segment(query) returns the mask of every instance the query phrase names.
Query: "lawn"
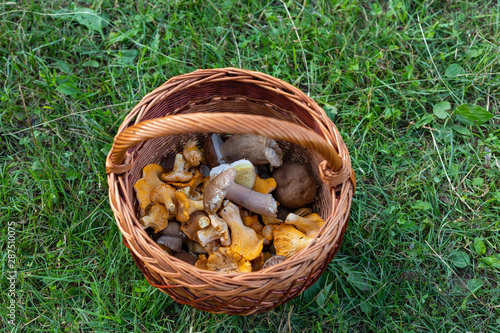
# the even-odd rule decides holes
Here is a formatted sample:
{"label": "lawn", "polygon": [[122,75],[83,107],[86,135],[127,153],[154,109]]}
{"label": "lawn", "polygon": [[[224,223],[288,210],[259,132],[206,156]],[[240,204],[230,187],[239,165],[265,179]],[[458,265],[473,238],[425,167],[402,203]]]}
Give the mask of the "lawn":
{"label": "lawn", "polygon": [[[198,0],[128,1],[23,1],[0,2],[0,203],[2,275],[0,282],[0,326],[15,332],[371,332],[500,332],[500,46],[500,3],[496,1],[355,1],[351,0],[259,1]],[[348,147],[357,177],[357,189],[352,203],[351,218],[342,246],[319,281],[297,298],[269,312],[245,317],[205,313],[179,304],[148,284],[123,244],[110,207],[104,163],[115,133],[125,116],[143,96],[173,76],[199,69],[230,66],[262,71],[297,86],[316,100],[338,127]],[[11,301],[15,302],[14,316],[10,315]]]}

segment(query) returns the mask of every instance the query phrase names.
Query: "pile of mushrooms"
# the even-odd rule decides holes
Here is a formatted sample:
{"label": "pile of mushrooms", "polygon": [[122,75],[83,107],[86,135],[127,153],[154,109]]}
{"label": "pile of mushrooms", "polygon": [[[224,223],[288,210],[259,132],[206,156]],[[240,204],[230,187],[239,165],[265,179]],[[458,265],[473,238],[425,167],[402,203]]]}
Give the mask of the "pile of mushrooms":
{"label": "pile of mushrooms", "polygon": [[139,206],[140,222],[144,228],[152,228],[152,238],[168,253],[199,268],[226,273],[248,272],[255,271],[280,263],[307,246],[317,234],[324,223],[320,216],[307,207],[316,197],[317,182],[307,165],[294,162],[283,162],[282,150],[274,140],[258,135],[233,135],[224,142],[218,135],[212,134],[206,138],[202,149],[194,139],[184,145],[182,152],[166,160],[173,161],[173,165],[164,167],[157,164],[151,164],[144,167],[143,176],[134,186]]}

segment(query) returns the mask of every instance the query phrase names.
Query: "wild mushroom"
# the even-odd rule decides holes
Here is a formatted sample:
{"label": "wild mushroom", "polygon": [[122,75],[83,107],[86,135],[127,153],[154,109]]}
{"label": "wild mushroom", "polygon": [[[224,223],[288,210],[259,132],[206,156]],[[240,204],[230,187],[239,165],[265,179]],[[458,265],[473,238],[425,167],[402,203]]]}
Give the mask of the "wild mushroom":
{"label": "wild mushroom", "polygon": [[191,217],[182,224],[180,228],[181,230],[189,239],[197,241],[197,232],[205,228],[210,225],[210,220],[207,213],[202,210],[198,210],[189,215]]}
{"label": "wild mushroom", "polygon": [[192,254],[181,250],[181,251],[178,252],[173,256],[189,264],[194,265],[197,261],[198,260],[196,256]]}
{"label": "wild mushroom", "polygon": [[278,167],[282,165],[282,158],[283,154],[277,143],[272,139],[259,135],[246,134],[242,135],[237,134],[232,136],[224,143],[217,134],[212,134],[205,142],[205,149],[208,165],[212,168],[222,163],[230,163],[242,159],[247,159],[255,165],[270,164],[274,167]]}
{"label": "wild mushroom", "polygon": [[277,225],[273,225],[269,224],[267,225],[266,225],[262,228],[261,233],[264,238],[265,239],[269,241],[269,242],[273,240],[274,236],[273,238],[274,230],[279,226]]}
{"label": "wild mushroom", "polygon": [[189,192],[191,196],[195,196],[195,193],[198,186],[203,183],[204,178],[200,171],[197,169],[195,169],[193,176],[189,182],[188,181],[188,186],[190,189],[190,191]]}
{"label": "wild mushroom", "polygon": [[212,168],[217,166],[222,163],[222,156],[220,152],[220,147],[223,143],[222,139],[218,135],[214,133],[207,138],[204,143],[204,150],[206,155],[206,159],[209,167]]}
{"label": "wild mushroom", "polygon": [[180,223],[175,221],[169,221],[168,226],[159,232],[163,235],[180,238],[184,241],[186,239],[186,235],[182,232]]}
{"label": "wild mushroom", "polygon": [[195,167],[199,165],[203,158],[203,153],[198,149],[196,140],[191,140],[185,144],[183,148],[183,155],[185,159],[191,166]]}
{"label": "wild mushroom", "polygon": [[221,216],[228,225],[231,231],[232,242],[231,243],[230,249],[241,255],[247,260],[253,260],[262,252],[263,244],[263,239],[252,229],[244,225],[240,216],[238,207],[233,203],[225,199],[224,206],[220,213]]}
{"label": "wild mushroom", "polygon": [[225,171],[230,168],[234,168],[236,171],[236,176],[234,182],[241,185],[251,189],[253,188],[256,181],[256,173],[255,168],[251,162],[247,160],[243,159],[234,162],[230,164],[222,164],[218,166],[213,168],[210,172],[210,178],[213,179],[219,174]]}
{"label": "wild mushroom", "polygon": [[263,269],[270,267],[283,262],[286,260],[286,257],[279,255],[275,255],[277,256],[273,256],[266,260],[262,268]]}
{"label": "wild mushroom", "polygon": [[244,207],[251,211],[261,215],[272,216],[276,216],[277,208],[277,204],[272,195],[259,193],[251,190],[241,185],[233,183],[236,176],[236,171],[234,168],[230,168],[217,176],[205,187],[203,201],[205,210],[210,214],[215,213],[220,207],[225,197],[231,201]]}
{"label": "wild mushroom", "polygon": [[314,213],[308,215],[304,217],[302,217],[291,212],[287,217],[285,221],[286,224],[294,225],[296,228],[307,235],[307,237],[314,238],[319,232],[319,231],[325,222],[318,214]]}
{"label": "wild mushroom", "polygon": [[279,225],[284,222],[281,220],[275,217],[262,216],[262,220],[265,226],[266,225]]}
{"label": "wild mushroom", "polygon": [[182,154],[176,154],[176,158],[174,163],[174,167],[172,171],[161,175],[162,180],[169,182],[187,182],[193,177],[193,173],[185,170],[186,165],[186,161]]}
{"label": "wild mushroom", "polygon": [[273,244],[276,250],[276,255],[281,255],[288,258],[299,251],[305,248],[313,239],[308,237],[303,233],[291,225],[286,224],[282,224],[274,230],[274,240]]}
{"label": "wild mushroom", "polygon": [[141,218],[140,221],[145,228],[149,227],[153,228],[154,232],[156,233],[162,230],[167,227],[169,214],[167,209],[161,204],[158,203],[153,205],[146,211],[147,215]]}
{"label": "wild mushroom", "polygon": [[196,211],[200,211],[204,209],[203,205],[203,201],[201,200],[196,201],[189,198],[187,196],[184,192],[178,190],[175,194],[178,201],[178,204],[176,217],[179,222],[185,222],[189,219],[191,214]]}
{"label": "wild mushroom", "polygon": [[182,246],[182,240],[179,238],[170,236],[162,235],[156,242],[170,249],[175,252],[179,252],[181,250]]}
{"label": "wild mushroom", "polygon": [[176,191],[183,192],[189,200],[199,201],[202,200],[202,194],[199,192],[195,191],[191,191],[191,189],[189,186],[185,186],[180,188]]}
{"label": "wild mushroom", "polygon": [[170,214],[175,216],[176,210],[177,200],[175,196],[175,189],[167,184],[163,183],[153,191],[151,193],[150,198],[151,202],[157,202],[162,204],[166,207]]}
{"label": "wild mushroom", "polygon": [[220,241],[223,246],[230,246],[231,244],[231,238],[227,223],[220,217],[216,214],[210,214],[209,216],[211,224],[215,229],[217,232]]}
{"label": "wild mushroom", "polygon": [[275,140],[260,135],[244,134],[237,134],[232,136],[225,142],[219,148],[222,159],[225,163],[230,163],[244,158],[256,165],[269,164],[274,167],[278,167],[282,165],[282,158],[283,154]]}
{"label": "wild mushroom", "polygon": [[212,225],[208,227],[197,231],[197,238],[200,245],[204,247],[209,243],[220,238],[216,228]]}
{"label": "wild mushroom", "polygon": [[139,205],[141,209],[141,215],[143,215],[146,208],[152,203],[151,198],[151,193],[158,187],[164,183],[160,178],[160,176],[163,172],[163,168],[157,164],[149,164],[143,168],[143,178],[140,179],[135,183],[134,188]]}
{"label": "wild mushroom", "polygon": [[264,179],[258,176],[257,175],[255,183],[252,189],[254,191],[265,194],[268,194],[275,190],[277,186],[277,184],[274,178],[270,178]]}
{"label": "wild mushroom", "polygon": [[317,192],[317,182],[310,169],[307,165],[294,162],[287,162],[281,167],[275,170],[272,177],[276,180],[277,186],[273,193],[274,197],[285,207],[291,209],[296,209],[307,205],[315,199]]}
{"label": "wild mushroom", "polygon": [[196,267],[200,269],[203,269],[208,270],[207,263],[208,265],[208,259],[206,255],[204,254],[200,254],[199,256],[198,254],[198,259],[195,264],[195,268]]}
{"label": "wild mushroom", "polygon": [[251,215],[242,217],[242,221],[244,225],[252,229],[258,234],[260,235],[263,227],[263,225],[259,222],[258,215],[252,214]]}
{"label": "wild mushroom", "polygon": [[213,253],[208,257],[207,262],[207,268],[212,271],[217,271],[223,273],[238,273],[251,272],[251,266],[250,262],[246,260],[242,256],[228,248],[220,248],[219,251]]}

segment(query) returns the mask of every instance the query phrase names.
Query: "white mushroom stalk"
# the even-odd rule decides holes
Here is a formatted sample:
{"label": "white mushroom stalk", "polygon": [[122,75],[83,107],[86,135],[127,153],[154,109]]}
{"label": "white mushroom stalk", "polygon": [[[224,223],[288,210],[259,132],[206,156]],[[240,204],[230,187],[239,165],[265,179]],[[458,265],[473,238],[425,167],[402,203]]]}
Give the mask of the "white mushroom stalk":
{"label": "white mushroom stalk", "polygon": [[233,168],[229,168],[214,178],[206,187],[203,200],[205,210],[210,214],[214,214],[220,207],[224,199],[225,198],[257,214],[273,217],[277,217],[277,210],[278,206],[271,194],[265,194],[257,192],[238,184],[234,183],[236,175],[236,170]]}

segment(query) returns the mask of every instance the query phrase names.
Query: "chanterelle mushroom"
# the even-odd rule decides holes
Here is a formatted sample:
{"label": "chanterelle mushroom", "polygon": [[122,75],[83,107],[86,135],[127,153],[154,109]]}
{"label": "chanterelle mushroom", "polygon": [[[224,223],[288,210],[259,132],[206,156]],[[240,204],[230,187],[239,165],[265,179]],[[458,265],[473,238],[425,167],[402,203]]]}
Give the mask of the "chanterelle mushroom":
{"label": "chanterelle mushroom", "polygon": [[182,224],[180,228],[185,235],[190,239],[197,241],[197,232],[200,230],[205,228],[210,225],[210,220],[206,212],[201,210],[199,210],[192,213],[189,219]]}
{"label": "chanterelle mushroom", "polygon": [[159,232],[167,227],[169,214],[167,209],[162,205],[158,203],[151,206],[149,210],[149,214],[141,218],[140,221],[144,227],[149,227],[153,228],[155,233]]}
{"label": "chanterelle mushroom", "polygon": [[231,244],[231,238],[227,223],[221,218],[216,214],[210,214],[209,216],[211,223],[211,224],[215,229],[216,230],[219,237],[220,241],[223,246],[230,246]]}
{"label": "chanterelle mushroom", "polygon": [[220,248],[219,251],[213,253],[208,257],[207,262],[207,269],[214,271],[218,271],[222,273],[238,273],[251,272],[251,263],[245,260],[242,256],[228,248]]}
{"label": "chanterelle mushroom", "polygon": [[163,204],[167,209],[171,215],[175,216],[176,212],[177,198],[176,200],[175,194],[176,190],[168,184],[163,183],[155,189],[151,194],[150,198],[152,202],[157,202]]}
{"label": "chanterelle mushroom", "polygon": [[305,248],[313,239],[308,237],[303,233],[295,228],[294,226],[283,223],[278,227],[274,231],[274,242],[273,244],[276,249],[276,254],[281,255],[288,258],[299,251]]}
{"label": "chanterelle mushroom", "polygon": [[174,163],[174,167],[172,171],[161,175],[162,180],[169,182],[187,182],[193,177],[193,173],[185,170],[186,162],[182,154],[176,154],[176,158]]}
{"label": "chanterelle mushroom", "polygon": [[240,216],[239,210],[237,206],[229,201],[226,200],[220,214],[221,216],[228,225],[231,231],[232,242],[230,248],[233,251],[239,254],[248,261],[255,259],[262,252],[263,244],[263,238],[258,235],[254,230],[244,225]]}
{"label": "chanterelle mushroom", "polygon": [[160,165],[156,164],[149,164],[143,168],[143,178],[139,179],[135,184],[134,187],[139,205],[141,209],[141,215],[143,214],[145,209],[152,203],[151,198],[151,193],[158,187],[165,183],[159,178],[163,171],[163,169]]}
{"label": "chanterelle mushroom", "polygon": [[277,208],[277,204],[272,195],[259,193],[251,190],[241,185],[233,183],[236,176],[236,171],[234,168],[230,168],[223,172],[210,181],[205,188],[203,201],[205,210],[210,214],[215,213],[220,207],[224,198],[231,200],[231,201],[244,207],[251,211],[261,215],[272,216],[276,217]]}
{"label": "chanterelle mushroom", "polygon": [[191,213],[196,211],[203,210],[203,200],[196,201],[189,198],[187,196],[184,192],[178,190],[175,194],[178,201],[177,213],[176,217],[179,222],[186,222],[189,218]]}
{"label": "chanterelle mushroom", "polygon": [[195,167],[199,165],[203,158],[203,155],[201,151],[197,148],[197,142],[196,140],[192,140],[190,141],[184,145],[183,151],[183,155],[185,159],[190,165]]}
{"label": "chanterelle mushroom", "polygon": [[307,235],[307,237],[313,238],[318,234],[320,229],[325,222],[318,214],[314,213],[308,215],[304,217],[302,217],[291,212],[287,217],[285,221],[286,224],[290,224],[295,226],[299,230]]}

